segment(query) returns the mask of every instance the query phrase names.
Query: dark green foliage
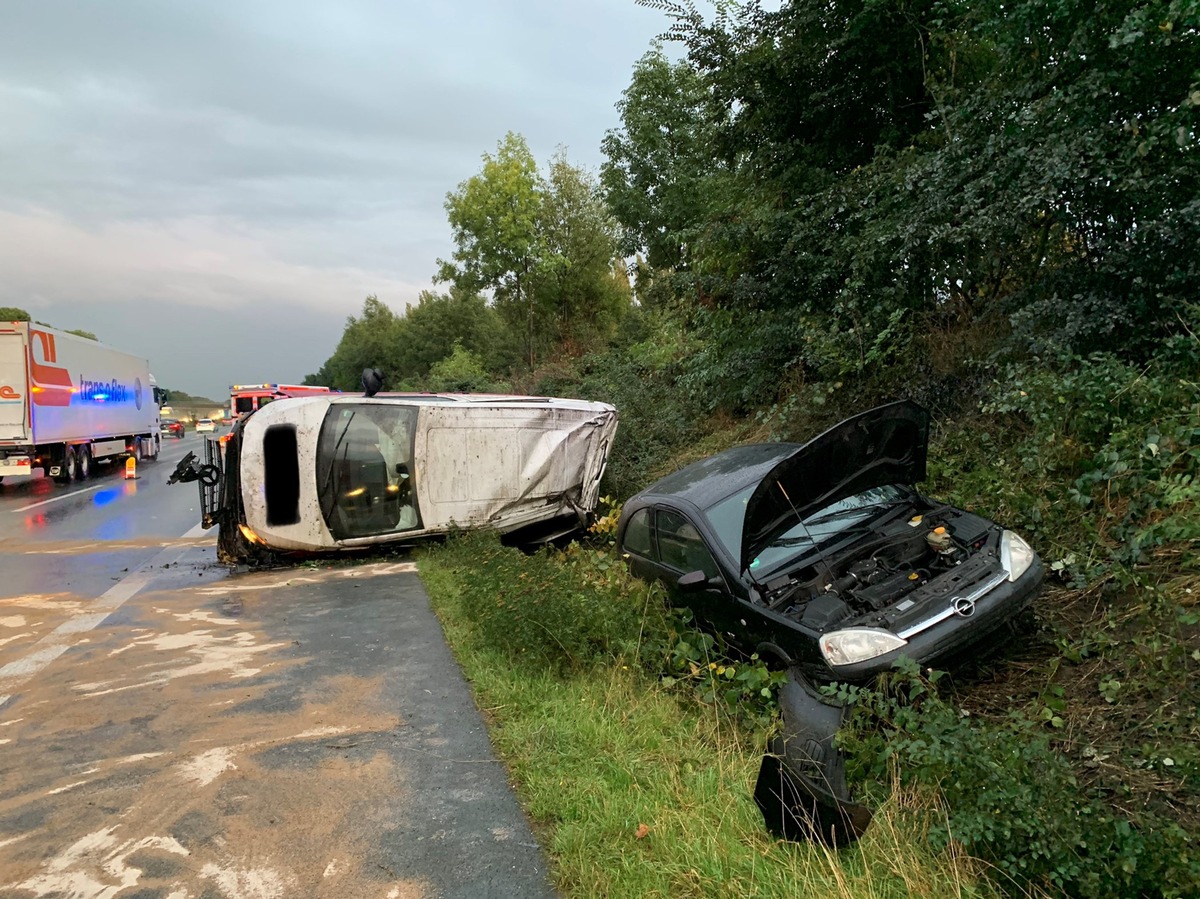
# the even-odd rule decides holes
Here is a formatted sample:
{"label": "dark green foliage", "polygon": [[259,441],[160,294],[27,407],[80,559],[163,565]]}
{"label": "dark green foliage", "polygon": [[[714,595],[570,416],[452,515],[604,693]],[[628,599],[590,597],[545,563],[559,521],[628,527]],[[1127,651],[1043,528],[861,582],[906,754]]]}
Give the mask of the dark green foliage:
{"label": "dark green foliage", "polygon": [[619,411],[620,423],[606,475],[607,490],[624,499],[664,473],[675,455],[704,433],[701,412],[704,408],[682,384],[686,361],[695,351],[694,343],[685,335],[677,317],[667,310],[653,312],[632,314],[624,323],[629,342],[617,344],[606,353],[593,354],[581,360],[577,390],[582,397],[613,403]]}
{"label": "dark green foliage", "polygon": [[[486,641],[504,649],[520,662],[563,670],[580,669],[636,651],[645,618],[662,617],[661,601],[652,600],[649,587],[632,590],[620,563],[608,550],[591,550],[577,546],[564,558],[553,558],[548,550],[532,558],[517,550],[501,546],[492,534],[471,534],[459,539],[469,542],[470,551],[463,554],[464,564],[459,570],[463,587],[462,600],[464,609]],[[598,552],[602,558],[589,557]]]}
{"label": "dark green foliage", "polygon": [[29,313],[23,309],[16,307],[0,307],[0,321],[16,321],[27,322],[31,320]]}
{"label": "dark green foliage", "polygon": [[483,641],[507,653],[518,664],[565,673],[585,672],[598,665],[639,663],[665,686],[698,703],[721,706],[726,712],[766,727],[777,709],[776,692],[786,675],[769,669],[759,657],[735,660],[713,637],[691,626],[689,613],[665,608],[662,588],[631,579],[611,540],[619,509],[596,526],[597,536],[559,551],[545,550],[531,556],[501,545],[494,534],[477,533],[459,536],[440,551],[442,564],[459,559],[453,570],[461,589],[458,602]]}
{"label": "dark green foliage", "polygon": [[497,311],[512,331],[524,339],[523,356],[531,370],[557,347],[607,337],[630,302],[628,280],[618,275],[617,224],[599,196],[593,176],[569,164],[561,152],[551,162],[547,176],[542,176],[524,138],[511,132],[498,145],[496,155],[484,154],[482,172],[462,182],[445,200],[456,247],[450,260],[440,260],[437,278],[470,293],[489,291]]}
{"label": "dark green foliage", "polygon": [[456,343],[451,354],[435,363],[430,370],[427,385],[431,391],[438,392],[471,393],[476,392],[497,392],[498,386],[476,355]]}
{"label": "dark green foliage", "polygon": [[472,353],[489,372],[502,373],[518,362],[520,355],[520,341],[482,296],[452,288],[444,295],[423,290],[417,304],[406,309],[393,347],[397,376],[402,380],[419,382],[436,363],[449,357],[458,345]]}
{"label": "dark green foliage", "polygon": [[[1045,354],[1105,351],[1144,361],[1165,336],[1180,333],[1175,312],[1200,286],[1200,154],[1200,4],[1196,0],[1103,4],[1066,0],[1057,3],[796,1],[768,11],[755,4],[722,9],[713,23],[705,23],[690,4],[664,4],[687,59],[670,67],[652,54],[638,66],[623,109],[623,128],[608,135],[605,184],[615,212],[642,248],[668,234],[687,247],[674,264],[677,294],[705,308],[720,305],[772,335],[772,352],[731,362],[715,350],[699,362],[701,379],[736,406],[743,383],[766,384],[783,369],[820,377],[869,370],[933,325],[1012,318],[1013,348]],[[662,182],[647,177],[632,162],[668,158]],[[690,206],[669,205],[673,184],[689,184]],[[710,139],[716,165],[692,148],[697,137]]]}
{"label": "dark green foliage", "polygon": [[786,671],[770,668],[756,653],[747,658],[731,658],[729,650],[719,644],[712,635],[693,626],[690,612],[676,609],[667,621],[668,627],[648,631],[641,655],[644,666],[653,674],[662,673],[661,682],[664,686],[689,689],[692,697],[699,703],[718,706],[748,722],[764,727],[771,726],[778,711],[778,690],[787,679]]}
{"label": "dark green foliage", "polygon": [[931,829],[931,836],[942,845],[952,839],[962,842],[970,853],[995,864],[1002,876],[996,879],[1022,889],[1035,886],[1087,897],[1151,895],[1179,897],[1191,895],[1200,877],[1200,856],[1179,824],[1151,813],[1132,815],[1114,810],[1099,793],[1081,786],[1070,763],[1042,724],[1016,710],[1003,720],[985,724],[975,722],[937,694],[936,676],[926,679],[911,664],[874,689],[843,687],[830,690],[854,706],[851,730],[840,737],[857,776],[884,781],[896,770],[903,781],[938,784],[949,809],[948,818]]}
{"label": "dark green foliage", "polygon": [[449,358],[457,347],[469,352],[490,372],[505,372],[519,356],[519,343],[493,308],[480,296],[453,288],[445,295],[422,291],[418,303],[399,315],[375,297],[368,297],[359,316],[349,316],[341,339],[334,353],[316,373],[306,377],[305,382],[346,390],[359,390],[362,370],[378,367],[385,375],[385,390],[417,389],[426,385],[433,365]]}
{"label": "dark green foliage", "polygon": [[702,80],[690,65],[670,62],[659,47],[648,52],[635,67],[631,82],[618,105],[624,129],[607,133],[601,146],[606,158],[601,170],[601,181],[608,206],[624,227],[620,250],[629,257],[644,249],[652,269],[672,268],[684,263],[685,247],[706,213],[706,193],[712,175],[713,129],[705,114],[706,90]]}

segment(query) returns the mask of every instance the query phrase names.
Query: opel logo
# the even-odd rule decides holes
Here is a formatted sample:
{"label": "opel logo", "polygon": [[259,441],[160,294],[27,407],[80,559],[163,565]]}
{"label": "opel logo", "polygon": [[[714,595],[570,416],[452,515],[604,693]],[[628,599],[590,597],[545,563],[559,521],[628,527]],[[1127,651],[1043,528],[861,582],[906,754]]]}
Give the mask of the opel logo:
{"label": "opel logo", "polygon": [[973,599],[960,597],[953,600],[952,605],[953,610],[956,615],[966,618],[972,616],[975,610],[975,602]]}

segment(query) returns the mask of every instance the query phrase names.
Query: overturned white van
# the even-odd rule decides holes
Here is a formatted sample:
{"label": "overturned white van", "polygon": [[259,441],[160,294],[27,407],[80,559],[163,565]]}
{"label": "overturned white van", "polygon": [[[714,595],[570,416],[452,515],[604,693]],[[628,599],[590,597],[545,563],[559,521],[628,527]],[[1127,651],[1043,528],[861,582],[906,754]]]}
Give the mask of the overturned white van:
{"label": "overturned white van", "polygon": [[357,550],[377,544],[417,542],[458,529],[495,529],[517,544],[534,544],[557,539],[587,525],[597,502],[600,482],[617,425],[617,411],[608,404],[571,399],[494,395],[393,394],[372,396],[336,395],[278,400],[239,422],[227,439],[206,441],[205,459],[185,458],[171,480],[199,480],[204,527],[218,526],[221,559],[228,562],[256,561],[266,552],[322,553]]}

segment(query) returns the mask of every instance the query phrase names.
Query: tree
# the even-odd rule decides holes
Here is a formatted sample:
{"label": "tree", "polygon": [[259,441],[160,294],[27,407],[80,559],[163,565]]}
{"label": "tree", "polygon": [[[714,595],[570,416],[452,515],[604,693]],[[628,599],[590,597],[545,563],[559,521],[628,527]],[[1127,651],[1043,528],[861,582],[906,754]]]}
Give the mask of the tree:
{"label": "tree", "polygon": [[628,308],[631,296],[627,278],[614,272],[617,255],[617,224],[601,197],[595,180],[583,170],[571,165],[561,151],[552,159],[544,189],[539,225],[546,254],[534,282],[535,305],[544,321],[553,323],[543,329],[548,337],[558,343],[574,341],[586,344],[609,337],[623,312]]}
{"label": "tree", "polygon": [[561,151],[551,160],[548,175],[542,176],[523,138],[509,132],[494,156],[485,154],[483,170],[447,196],[446,205],[456,245],[452,261],[439,260],[438,280],[451,282],[464,294],[490,289],[496,310],[515,333],[523,333],[526,362],[532,370],[539,355],[564,342],[600,338],[607,334],[630,301],[626,279],[614,277],[613,270],[617,252],[616,223],[604,205],[593,177],[571,165]]}
{"label": "tree", "polygon": [[434,364],[429,373],[429,388],[436,392],[456,392],[463,393],[492,391],[495,386],[494,381],[478,356],[456,342],[448,355]]}
{"label": "tree", "polygon": [[699,72],[688,61],[670,62],[658,46],[643,56],[635,66],[631,82],[617,106],[621,116],[621,128],[607,131],[601,146],[606,158],[600,170],[605,200],[622,227],[621,251],[626,257],[645,252],[649,266],[655,269],[675,268],[684,262],[684,247],[705,222],[712,200],[714,168],[715,132],[708,103],[709,93]]}
{"label": "tree", "polygon": [[539,265],[545,263],[538,225],[541,203],[541,181],[535,161],[523,136],[509,132],[499,144],[495,156],[484,154],[482,172],[466,180],[447,196],[445,204],[456,247],[451,261],[439,260],[437,280],[453,282],[459,289],[468,291],[491,290],[497,307],[512,326],[524,322],[527,357],[532,368],[534,357],[534,311],[529,283]]}
{"label": "tree", "polygon": [[0,321],[12,321],[27,322],[31,321],[31,317],[27,311],[16,307],[0,307]]}
{"label": "tree", "polygon": [[372,294],[365,299],[360,316],[348,316],[343,334],[333,355],[324,364],[319,375],[331,383],[324,385],[345,390],[356,390],[361,388],[361,373],[366,368],[380,368],[394,385],[393,374],[398,370],[396,348],[401,342],[401,320],[382,302]]}
{"label": "tree", "polygon": [[417,304],[409,307],[404,318],[402,344],[396,348],[399,376],[419,381],[429,374],[431,366],[450,355],[456,343],[475,354],[487,370],[499,374],[506,372],[521,359],[520,339],[482,295],[453,286],[446,295],[423,291]]}
{"label": "tree", "polygon": [[98,342],[98,338],[94,333],[80,329],[71,329],[66,331],[66,333],[72,334],[83,338]]}

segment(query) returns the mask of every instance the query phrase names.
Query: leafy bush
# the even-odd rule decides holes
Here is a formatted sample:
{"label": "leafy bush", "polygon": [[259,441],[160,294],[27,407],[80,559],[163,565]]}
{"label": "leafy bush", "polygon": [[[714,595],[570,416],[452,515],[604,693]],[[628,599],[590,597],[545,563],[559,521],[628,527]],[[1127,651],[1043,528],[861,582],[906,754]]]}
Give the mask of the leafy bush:
{"label": "leafy bush", "polygon": [[1039,719],[1014,711],[1003,721],[980,724],[937,695],[937,672],[924,678],[912,664],[872,689],[846,686],[829,689],[854,708],[850,729],[840,737],[850,757],[852,776],[884,780],[896,770],[904,783],[937,784],[945,798],[949,816],[930,830],[937,846],[959,840],[971,854],[995,864],[1018,888],[1049,887],[1073,896],[1191,896],[1200,878],[1200,856],[1179,824],[1147,813],[1136,819],[1116,812],[1099,796],[1081,787],[1072,768]]}
{"label": "leafy bush", "polygon": [[667,609],[661,587],[631,578],[612,541],[619,515],[619,507],[596,523],[590,543],[572,543],[563,551],[548,549],[532,556],[501,546],[495,536],[481,533],[462,535],[450,544],[450,556],[463,560],[454,570],[461,584],[461,606],[484,642],[496,646],[521,664],[563,672],[587,670],[595,665],[636,664],[665,687],[702,705],[717,705],[749,723],[769,725],[777,708],[776,696],[785,674],[771,669],[757,655],[736,659],[710,635],[692,626],[688,611]]}
{"label": "leafy bush", "polygon": [[660,602],[653,601],[648,586],[629,579],[622,564],[607,550],[572,544],[562,555],[547,549],[532,557],[500,544],[493,534],[461,535],[463,564],[456,570],[462,582],[462,605],[483,638],[523,662],[561,670],[580,669],[624,655],[635,655],[644,620],[662,615]]}

